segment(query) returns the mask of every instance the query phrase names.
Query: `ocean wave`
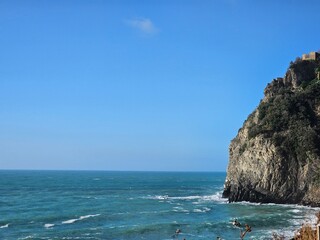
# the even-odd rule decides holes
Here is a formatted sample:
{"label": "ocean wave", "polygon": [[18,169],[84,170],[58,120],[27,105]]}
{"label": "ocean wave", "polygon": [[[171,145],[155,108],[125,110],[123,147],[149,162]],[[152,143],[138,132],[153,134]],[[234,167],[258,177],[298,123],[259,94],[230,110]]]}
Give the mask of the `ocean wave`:
{"label": "ocean wave", "polygon": [[316,224],[318,219],[317,218],[315,214],[317,213],[315,212],[311,212],[306,214],[304,214],[299,218],[295,218],[291,219],[291,221],[292,225],[297,226],[302,226],[304,224],[309,224],[314,225]]}
{"label": "ocean wave", "polygon": [[320,207],[313,207],[301,205],[295,204],[287,204],[269,203],[251,202],[246,201],[243,201],[239,202],[233,202],[230,204],[241,205],[254,205],[259,206],[257,205],[270,206],[274,206],[288,208],[292,208],[292,210],[298,209],[305,210],[315,210],[320,211]]}
{"label": "ocean wave", "polygon": [[[222,198],[222,192],[220,191],[212,195],[208,195],[202,196],[198,195],[184,196],[178,196],[160,195],[150,196],[146,197],[147,199],[162,200],[190,200],[209,201],[222,202],[226,203],[228,201],[226,198]],[[199,202],[194,202],[194,204],[197,204]]]}
{"label": "ocean wave", "polygon": [[223,198],[222,195],[222,191],[220,191],[212,195],[205,196],[204,195],[203,200],[208,201],[213,201],[223,203],[227,203],[228,201],[228,199],[227,198]]}
{"label": "ocean wave", "polygon": [[302,211],[298,209],[291,209],[293,210],[289,210],[289,212],[298,213]]}
{"label": "ocean wave", "polygon": [[167,213],[171,211],[168,210],[164,210],[160,211],[142,211],[138,213],[140,214],[152,214]]}
{"label": "ocean wave", "polygon": [[[294,237],[294,232],[289,233],[285,230],[283,229],[279,230],[281,229],[275,229],[271,230],[267,229],[269,230],[264,230],[264,232],[266,236],[270,236],[270,238],[272,239],[271,237],[274,236],[279,236],[281,240],[282,239],[290,239],[290,237]],[[261,237],[256,239],[258,239],[258,240],[262,239],[263,240],[265,239],[265,237]]]}
{"label": "ocean wave", "polygon": [[175,212],[179,212],[188,213],[191,211],[185,209],[182,207],[173,207],[173,211]]}
{"label": "ocean wave", "polygon": [[30,239],[34,239],[34,236],[32,235],[30,235],[25,237],[19,238],[17,239],[19,240]]}
{"label": "ocean wave", "polygon": [[77,221],[81,221],[81,220],[89,218],[94,217],[101,215],[102,214],[93,214],[95,215],[90,215],[80,216],[80,217],[76,219],[72,219],[64,221],[62,221],[62,224],[71,224]]}
{"label": "ocean wave", "polygon": [[206,211],[199,209],[194,209],[193,212],[198,213],[205,213]]}
{"label": "ocean wave", "polygon": [[162,200],[166,200],[170,198],[169,197],[168,195],[157,195],[155,196],[150,196],[146,198],[149,199]]}
{"label": "ocean wave", "polygon": [[[280,236],[285,237],[282,239],[292,239],[298,233],[298,229],[292,227],[289,227],[285,228],[270,230],[264,230],[267,236],[271,236],[275,234]],[[261,239],[265,239],[265,236],[264,238]]]}
{"label": "ocean wave", "polygon": [[[233,202],[230,204],[241,205],[251,205],[255,206],[262,205],[262,203],[250,202],[246,201],[243,201],[239,202]],[[269,203],[271,204],[267,204],[271,206],[271,205],[275,205],[273,203]],[[267,205],[266,203],[265,205]]]}
{"label": "ocean wave", "polygon": [[194,195],[196,196],[188,196],[174,197],[170,197],[170,199],[177,200],[191,200],[200,199],[204,197],[202,196]]}
{"label": "ocean wave", "polygon": [[211,209],[207,207],[205,207],[201,209],[197,208],[193,210],[193,212],[198,213],[205,213],[210,211]]}
{"label": "ocean wave", "polygon": [[56,224],[50,224],[48,223],[43,225],[45,226],[43,227],[47,228],[51,228]]}
{"label": "ocean wave", "polygon": [[[285,227],[278,228],[276,227],[272,230],[265,230],[264,236],[268,235],[271,236],[275,233],[284,236],[284,239],[291,239],[296,233],[299,228],[304,224],[309,224],[314,227],[318,219],[315,215],[320,209],[320,208],[293,204],[286,204],[264,203],[238,202],[231,204],[238,205],[251,206],[255,209],[264,209],[264,211],[269,211],[269,207],[272,212],[269,216],[279,216],[280,219],[283,215],[285,218],[283,219],[288,219],[289,226]],[[264,217],[268,216],[267,212],[264,212]],[[264,237],[259,239],[265,239]],[[250,216],[245,216],[248,217]]]}
{"label": "ocean wave", "polygon": [[8,224],[1,226],[0,225],[0,229],[3,228],[8,228],[9,226],[9,222]]}

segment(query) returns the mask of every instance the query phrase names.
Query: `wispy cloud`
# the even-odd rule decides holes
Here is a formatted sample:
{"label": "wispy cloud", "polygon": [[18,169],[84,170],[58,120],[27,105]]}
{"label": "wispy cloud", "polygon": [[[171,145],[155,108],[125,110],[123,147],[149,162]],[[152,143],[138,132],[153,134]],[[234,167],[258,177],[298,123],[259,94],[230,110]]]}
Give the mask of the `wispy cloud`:
{"label": "wispy cloud", "polygon": [[131,27],[135,29],[136,29],[144,34],[148,34],[149,35],[154,34],[158,32],[158,30],[150,19],[142,18],[132,19],[126,20],[126,23]]}

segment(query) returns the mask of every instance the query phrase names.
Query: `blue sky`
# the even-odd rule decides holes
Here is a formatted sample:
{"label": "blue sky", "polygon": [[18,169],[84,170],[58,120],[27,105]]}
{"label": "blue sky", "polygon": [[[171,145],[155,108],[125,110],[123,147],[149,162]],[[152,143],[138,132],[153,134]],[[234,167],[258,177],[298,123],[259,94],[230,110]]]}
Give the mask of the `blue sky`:
{"label": "blue sky", "polygon": [[236,0],[188,1],[167,0],[159,1],[109,1],[81,0],[29,1],[1,0],[0,5],[0,169],[51,169],[106,170],[211,171],[225,171],[228,163],[228,145],[246,118],[259,103],[266,85],[274,78],[284,75],[290,61],[306,52],[320,49],[319,13],[320,1],[242,1]]}

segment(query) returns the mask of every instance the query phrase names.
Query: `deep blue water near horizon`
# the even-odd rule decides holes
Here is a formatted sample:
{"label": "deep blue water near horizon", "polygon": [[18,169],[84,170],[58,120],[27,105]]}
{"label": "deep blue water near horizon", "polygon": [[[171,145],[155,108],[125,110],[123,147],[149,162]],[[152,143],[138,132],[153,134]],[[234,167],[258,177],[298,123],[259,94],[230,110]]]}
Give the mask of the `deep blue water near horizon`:
{"label": "deep blue water near horizon", "polygon": [[[228,240],[239,239],[240,229],[232,225],[231,221],[236,218],[242,223],[248,223],[252,228],[252,232],[247,235],[245,239],[272,239],[272,233],[276,232],[285,234],[289,238],[304,221],[311,221],[315,219],[314,215],[319,209],[294,205],[258,204],[244,203],[227,203],[226,199],[222,199],[221,195],[226,174],[215,172],[208,173],[198,172],[119,172],[97,171],[26,171],[0,170],[0,239],[111,239],[135,240],[140,239],[215,239],[219,236]],[[177,229],[181,229],[182,233],[178,235],[174,234]]]}

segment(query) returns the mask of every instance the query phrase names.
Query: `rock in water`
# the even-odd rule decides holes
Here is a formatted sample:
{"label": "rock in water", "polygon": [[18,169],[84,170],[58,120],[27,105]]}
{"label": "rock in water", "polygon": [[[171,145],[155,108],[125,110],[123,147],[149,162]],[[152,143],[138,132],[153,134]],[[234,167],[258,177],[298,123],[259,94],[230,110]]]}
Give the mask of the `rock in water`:
{"label": "rock in water", "polygon": [[223,195],[228,198],[230,202],[237,201],[246,201],[267,203],[292,203],[316,206],[320,206],[320,82],[319,78],[320,66],[320,60],[304,60],[299,59],[291,63],[284,77],[275,79],[264,89],[264,97],[257,108],[252,112],[239,130],[237,135],[231,142],[229,149],[229,162]]}

